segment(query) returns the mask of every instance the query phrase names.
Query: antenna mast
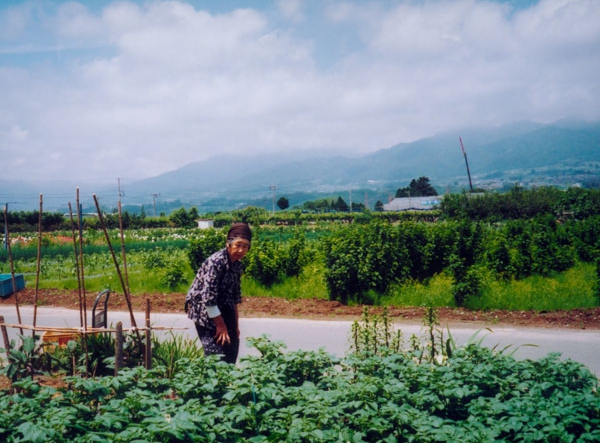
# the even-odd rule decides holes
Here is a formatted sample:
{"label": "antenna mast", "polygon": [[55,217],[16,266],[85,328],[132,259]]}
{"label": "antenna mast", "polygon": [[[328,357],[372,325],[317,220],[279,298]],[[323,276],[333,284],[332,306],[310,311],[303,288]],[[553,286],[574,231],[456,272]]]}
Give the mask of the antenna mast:
{"label": "antenna mast", "polygon": [[463,144],[462,139],[460,136],[459,139],[462,151],[465,159],[466,167],[468,175],[470,190],[472,192],[473,192],[473,188],[472,183],[467,156]]}

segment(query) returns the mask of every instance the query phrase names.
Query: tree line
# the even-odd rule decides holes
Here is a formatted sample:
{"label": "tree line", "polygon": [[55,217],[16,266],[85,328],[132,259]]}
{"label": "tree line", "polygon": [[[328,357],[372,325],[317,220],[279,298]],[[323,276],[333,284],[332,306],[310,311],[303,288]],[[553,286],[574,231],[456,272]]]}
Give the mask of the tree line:
{"label": "tree line", "polygon": [[[527,189],[516,186],[504,193],[466,193],[444,195],[438,208],[428,211],[370,211],[360,203],[352,203],[353,212],[349,212],[349,206],[341,197],[305,202],[302,209],[291,209],[274,213],[263,208],[251,206],[233,211],[205,214],[201,216],[212,219],[217,228],[240,220],[256,224],[286,224],[291,225],[318,221],[356,223],[367,223],[373,219],[378,219],[394,222],[406,220],[449,220],[464,219],[490,222],[531,218],[545,214],[553,215],[559,220],[574,219],[578,220],[600,214],[600,189],[570,188],[566,190],[550,187]],[[150,217],[143,214],[133,214],[126,211],[120,216],[114,212],[102,215],[107,228],[118,228],[122,225],[124,229],[163,228],[169,227],[184,228],[195,228],[200,215],[196,207],[186,208],[182,206],[168,216]],[[8,229],[12,232],[34,232],[38,230],[39,211],[15,211],[6,213]],[[42,212],[41,231],[68,230],[72,228],[71,218],[61,213]],[[101,227],[98,217],[87,216],[82,219],[83,229],[97,229]],[[408,187],[412,192],[423,187],[423,176]],[[396,194],[407,191],[400,187]]]}

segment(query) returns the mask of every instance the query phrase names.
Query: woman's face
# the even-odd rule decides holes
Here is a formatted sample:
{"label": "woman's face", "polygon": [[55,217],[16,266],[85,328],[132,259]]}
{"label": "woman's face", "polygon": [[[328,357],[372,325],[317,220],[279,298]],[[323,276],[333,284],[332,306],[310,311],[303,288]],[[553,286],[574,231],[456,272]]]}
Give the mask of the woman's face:
{"label": "woman's face", "polygon": [[234,238],[231,242],[227,242],[226,247],[230,258],[232,262],[238,261],[244,258],[250,247],[250,241],[243,238]]}

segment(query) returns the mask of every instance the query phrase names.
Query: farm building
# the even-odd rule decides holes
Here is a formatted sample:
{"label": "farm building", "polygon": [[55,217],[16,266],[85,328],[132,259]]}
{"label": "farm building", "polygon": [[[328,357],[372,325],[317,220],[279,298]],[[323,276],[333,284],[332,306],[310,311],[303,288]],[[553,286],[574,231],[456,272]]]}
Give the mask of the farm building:
{"label": "farm building", "polygon": [[434,209],[441,201],[441,196],[429,196],[427,197],[415,197],[395,198],[388,203],[383,205],[384,211],[392,211],[415,210],[429,210]]}
{"label": "farm building", "polygon": [[198,220],[197,221],[197,225],[199,229],[206,229],[213,228],[214,226],[214,221],[210,219],[200,219]]}

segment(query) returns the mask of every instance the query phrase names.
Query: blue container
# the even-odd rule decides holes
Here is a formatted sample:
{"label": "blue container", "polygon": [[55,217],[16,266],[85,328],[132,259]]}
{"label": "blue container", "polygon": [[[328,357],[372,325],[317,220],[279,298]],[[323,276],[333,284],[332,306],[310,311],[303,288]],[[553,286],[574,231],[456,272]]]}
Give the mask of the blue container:
{"label": "blue container", "polygon": [[[13,292],[13,287],[12,278],[11,274],[0,274],[0,297],[6,297],[10,296]],[[23,274],[15,274],[15,285],[17,291],[21,290],[25,288],[25,283],[24,279]]]}

